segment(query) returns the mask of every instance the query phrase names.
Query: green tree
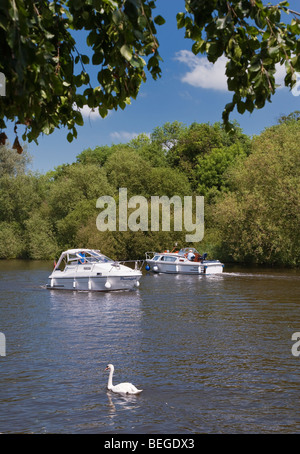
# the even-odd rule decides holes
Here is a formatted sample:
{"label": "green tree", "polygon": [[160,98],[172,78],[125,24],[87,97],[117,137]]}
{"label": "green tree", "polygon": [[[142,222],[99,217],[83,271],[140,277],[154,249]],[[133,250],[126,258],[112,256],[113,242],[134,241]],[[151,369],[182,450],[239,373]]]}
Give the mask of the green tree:
{"label": "green tree", "polygon": [[12,150],[8,144],[4,145],[0,145],[0,178],[5,175],[15,176],[16,175],[25,174],[32,159],[25,147],[22,154],[12,153]]}
{"label": "green tree", "polygon": [[166,155],[165,151],[161,145],[152,139],[152,134],[150,139],[146,134],[140,134],[135,138],[131,140],[128,144],[129,147],[133,149],[145,160],[153,167],[163,167],[167,165]]}
{"label": "green tree", "polygon": [[57,256],[58,246],[53,229],[52,223],[50,219],[45,217],[38,211],[34,211],[30,216],[25,222],[25,231],[24,235],[26,246],[26,255],[31,259],[42,260],[51,258],[52,260]]}
{"label": "green tree", "polygon": [[299,147],[300,133],[300,122],[293,119],[268,129],[254,140],[252,152],[246,160],[231,169],[229,180],[231,191],[220,199],[214,210],[214,224],[217,228],[216,237],[223,253],[227,258],[239,261],[287,265],[299,265],[300,259],[300,183],[299,179],[300,171],[300,151]]}
{"label": "green tree", "polygon": [[51,216],[55,219],[60,219],[68,215],[75,208],[76,204],[84,200],[94,200],[103,195],[111,195],[112,191],[112,187],[108,182],[104,171],[95,164],[81,165],[83,164],[74,164],[67,166],[60,172],[60,168],[58,177],[51,175],[54,181],[50,188],[47,198],[47,202],[51,208]]}
{"label": "green tree", "polygon": [[24,255],[26,251],[25,250],[23,236],[22,231],[18,223],[14,222],[8,222],[2,221],[0,224],[0,259],[11,259],[20,257]]}
{"label": "green tree", "polygon": [[163,149],[167,152],[168,151],[173,148],[176,144],[180,136],[187,128],[180,122],[176,121],[172,123],[168,122],[161,127],[156,127],[153,131],[151,135],[151,139],[152,143],[158,144]]}
{"label": "green tree", "polygon": [[[27,126],[22,139],[36,140],[41,133],[49,134],[63,125],[68,129],[67,139],[71,141],[77,135],[76,126],[84,124],[80,109],[87,106],[98,110],[103,118],[109,110],[125,107],[138,93],[142,81],[146,81],[145,67],[155,79],[161,74],[156,25],[161,25],[166,21],[160,16],[152,17],[156,5],[155,0],[63,0],[50,2],[46,0],[3,0],[0,5],[0,36],[1,52],[0,71],[6,75],[6,97],[0,98],[0,128],[6,128],[6,119]],[[185,36],[193,42],[192,49],[195,54],[204,53],[210,62],[215,62],[224,54],[227,59],[226,72],[229,90],[234,92],[232,102],[225,106],[223,117],[226,127],[230,131],[229,115],[236,106],[239,113],[252,112],[255,107],[262,108],[276,90],[274,74],[276,63],[285,64],[287,71],[285,86],[292,87],[296,82],[296,71],[300,70],[299,26],[298,14],[290,12],[288,1],[282,1],[277,5],[264,5],[261,0],[185,0],[185,11],[177,13],[177,26],[186,30]],[[89,48],[89,56],[81,53],[75,38],[77,31],[85,31],[87,35],[86,42]],[[89,73],[89,63],[97,67],[97,85],[93,87]],[[289,12],[291,19],[287,24],[281,19],[284,12]]]}
{"label": "green tree", "polygon": [[[286,86],[291,87],[297,82],[297,73],[300,69],[300,43],[298,37],[300,29],[299,13],[289,10],[289,1],[282,1],[275,5],[268,4],[264,5],[261,0],[234,0],[230,1],[222,0],[186,0],[186,12],[178,13],[177,18],[178,27],[186,29],[186,37],[194,41],[192,49],[195,54],[202,53],[206,54],[209,61],[214,63],[223,55],[227,58],[226,71],[228,89],[234,93],[231,102],[226,105],[223,114],[223,119],[227,131],[233,129],[233,125],[229,123],[229,116],[236,106],[239,113],[243,114],[246,110],[251,112],[256,108],[262,108],[269,101],[276,90],[275,78],[276,64],[285,65],[287,73],[284,81]],[[291,20],[287,25],[282,19],[282,12],[290,13]]]}
{"label": "green tree", "polygon": [[236,143],[227,147],[223,146],[223,147],[213,149],[210,153],[199,156],[197,160],[198,162],[195,168],[195,172],[197,183],[197,193],[207,197],[207,201],[209,202],[219,194],[227,189],[230,183],[226,177],[226,173],[229,171],[230,167],[237,164],[238,160],[246,158],[247,152],[243,146],[239,143]]}
{"label": "green tree", "polygon": [[[99,114],[103,117],[107,115],[108,110],[120,108],[124,109],[131,99],[136,97],[142,81],[146,80],[144,68],[146,64],[144,57],[151,56],[146,65],[154,79],[160,74],[158,47],[155,24],[160,24],[165,21],[159,16],[152,18],[152,11],[155,7],[155,2],[140,0],[64,0],[51,2],[44,0],[35,1],[23,0],[2,0],[0,7],[0,32],[1,54],[0,70],[6,75],[6,96],[0,100],[0,128],[6,127],[5,118],[26,125],[26,130],[23,137],[29,140],[36,140],[40,133],[49,134],[62,125],[67,127],[69,131],[67,137],[70,141],[77,135],[76,126],[84,123],[79,109],[86,105],[99,110]],[[86,42],[89,48],[90,56],[80,53],[75,40],[76,31],[87,31]],[[98,86],[92,87],[87,68],[90,63],[98,68]]]}
{"label": "green tree", "polygon": [[31,211],[35,210],[40,206],[41,200],[41,194],[40,190],[39,177],[31,174],[25,175],[21,174],[16,176],[4,175],[0,180],[0,204],[1,208],[0,213],[0,220],[7,222],[16,222],[20,225],[23,226]]}
{"label": "green tree", "polygon": [[50,186],[46,198],[48,214],[46,215],[50,220],[58,245],[63,248],[70,247],[74,247],[76,234],[77,231],[93,214],[95,223],[97,214],[96,207],[96,201],[101,195],[113,195],[113,188],[108,182],[105,172],[98,165],[92,164],[84,164],[75,163],[58,170],[58,175],[51,173],[50,175],[53,182]]}
{"label": "green tree", "polygon": [[151,168],[150,163],[145,160],[134,150],[127,149],[129,150],[121,150],[114,153],[109,157],[104,167],[107,177],[111,184],[117,192],[121,188],[128,188],[128,197],[138,194],[147,196],[147,182],[150,176]]}
{"label": "green tree", "polygon": [[100,166],[100,167],[104,165],[111,154],[118,150],[122,149],[126,149],[128,147],[123,144],[121,145],[117,145],[107,146],[109,145],[102,146],[98,146],[93,149],[89,148],[82,151],[77,157],[77,162],[81,164],[95,164]]}
{"label": "green tree", "polygon": [[[235,123],[234,133],[228,135],[225,131],[224,127],[219,123],[212,124],[204,123],[202,124],[195,123],[181,132],[173,147],[169,151],[167,155],[167,159],[171,166],[180,169],[188,178],[193,190],[200,190],[202,195],[206,194],[207,190],[211,187],[215,186],[220,188],[222,176],[231,161],[228,156],[237,156],[239,150],[244,150],[245,153],[249,153],[250,145],[250,140],[247,136],[243,134],[237,123]],[[225,154],[224,158],[218,157],[218,151],[222,150]],[[207,170],[210,174],[206,175]]]}
{"label": "green tree", "polygon": [[192,195],[192,190],[187,175],[177,169],[174,169],[158,167],[159,168],[152,168],[149,176],[147,184],[148,192],[151,196],[160,196],[164,195],[168,197],[171,197],[175,195],[178,195],[182,197]]}

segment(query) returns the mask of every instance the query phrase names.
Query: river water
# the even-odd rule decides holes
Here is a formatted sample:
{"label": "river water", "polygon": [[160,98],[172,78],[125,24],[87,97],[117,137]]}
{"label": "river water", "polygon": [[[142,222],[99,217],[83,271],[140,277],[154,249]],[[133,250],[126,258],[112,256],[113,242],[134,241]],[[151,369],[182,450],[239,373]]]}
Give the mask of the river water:
{"label": "river water", "polygon": [[[46,290],[44,286],[51,269],[50,262],[2,261],[0,265],[0,331],[6,337],[6,356],[0,356],[0,433],[67,433],[148,434],[247,433],[300,433],[300,357],[292,355],[292,334],[300,331],[299,307],[300,271],[256,268],[225,267],[226,273],[216,276],[180,276],[143,274],[139,290],[113,293],[69,292]],[[106,388],[108,376],[104,370],[108,362],[115,365],[114,384],[129,380],[144,391],[138,396],[125,397],[109,393]]]}

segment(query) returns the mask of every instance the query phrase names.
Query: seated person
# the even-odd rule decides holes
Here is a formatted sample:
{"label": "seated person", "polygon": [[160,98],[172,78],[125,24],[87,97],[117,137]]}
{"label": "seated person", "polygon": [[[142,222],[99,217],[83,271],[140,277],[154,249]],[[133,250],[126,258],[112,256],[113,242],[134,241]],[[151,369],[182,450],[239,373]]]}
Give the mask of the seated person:
{"label": "seated person", "polygon": [[79,255],[83,258],[78,259],[78,262],[76,263],[80,264],[84,264],[85,262],[85,256],[84,252],[80,252]]}
{"label": "seated person", "polygon": [[188,253],[187,258],[189,261],[194,261],[195,257],[195,255],[191,249],[190,249]]}

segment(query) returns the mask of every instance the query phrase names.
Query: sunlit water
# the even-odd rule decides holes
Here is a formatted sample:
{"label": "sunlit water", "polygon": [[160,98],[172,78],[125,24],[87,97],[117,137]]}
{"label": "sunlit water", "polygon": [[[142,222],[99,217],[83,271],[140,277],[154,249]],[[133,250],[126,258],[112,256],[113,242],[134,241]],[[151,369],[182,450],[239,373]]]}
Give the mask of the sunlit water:
{"label": "sunlit water", "polygon": [[[138,291],[107,293],[49,291],[44,287],[52,265],[46,262],[2,261],[0,265],[0,331],[6,335],[6,356],[0,357],[0,433],[69,433],[144,434],[249,433],[300,433],[300,358],[292,355],[292,334],[300,331],[299,307],[300,273],[295,271],[237,268],[228,268],[222,276],[180,276],[144,274]],[[129,380],[144,391],[138,396],[124,397],[106,391],[108,375],[104,370],[108,362],[115,365],[114,384]]]}

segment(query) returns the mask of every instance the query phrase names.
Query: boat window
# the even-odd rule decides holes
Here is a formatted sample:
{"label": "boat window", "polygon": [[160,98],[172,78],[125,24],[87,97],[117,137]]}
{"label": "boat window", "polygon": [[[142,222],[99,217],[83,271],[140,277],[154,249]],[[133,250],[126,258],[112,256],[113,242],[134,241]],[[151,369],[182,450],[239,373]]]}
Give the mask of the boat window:
{"label": "boat window", "polygon": [[161,257],[159,255],[155,255],[153,258],[153,260],[157,260]]}
{"label": "boat window", "polygon": [[82,253],[69,254],[68,258],[68,262],[71,264],[76,264],[80,265],[83,264],[102,263],[113,262],[113,260],[107,257],[103,254],[94,252],[88,252],[84,251],[86,252]]}
{"label": "boat window", "polygon": [[178,259],[175,257],[169,256],[165,256],[164,260],[167,262],[174,262]]}
{"label": "boat window", "polygon": [[199,254],[197,250],[195,248],[191,247],[187,248],[184,248],[180,249],[179,253],[178,254],[182,256],[187,254],[188,252],[192,250],[193,253],[195,254]]}

